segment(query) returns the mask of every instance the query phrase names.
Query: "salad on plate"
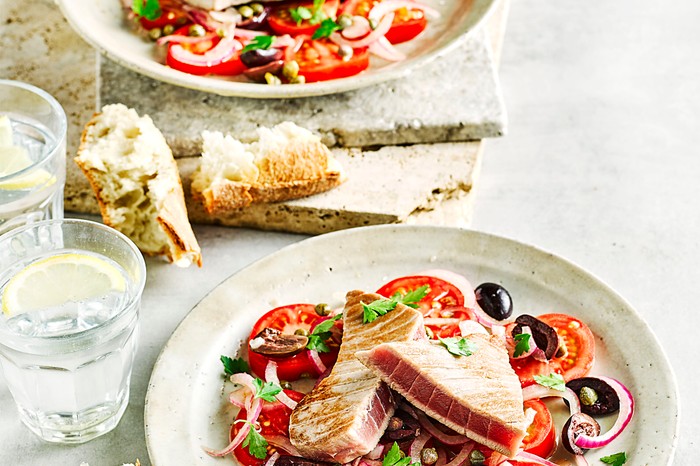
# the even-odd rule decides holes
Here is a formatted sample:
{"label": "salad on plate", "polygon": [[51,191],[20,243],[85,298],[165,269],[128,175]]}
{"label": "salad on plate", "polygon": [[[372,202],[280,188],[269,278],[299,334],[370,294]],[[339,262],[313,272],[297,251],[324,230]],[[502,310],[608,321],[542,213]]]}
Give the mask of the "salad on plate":
{"label": "salad on plate", "polygon": [[[622,382],[607,376],[590,374],[595,362],[595,338],[583,320],[561,313],[514,315],[512,297],[500,283],[482,283],[474,289],[466,278],[452,271],[432,270],[398,278],[380,286],[376,293],[348,292],[345,309],[332,309],[326,304],[291,304],[272,309],[257,320],[240,355],[220,356],[225,372],[236,386],[227,399],[240,410],[231,423],[227,447],[220,449],[204,448],[210,456],[233,456],[242,466],[301,466],[341,464],[356,466],[460,466],[587,465],[589,460],[620,466],[628,461],[628,452],[596,454],[598,449],[612,444],[628,425],[634,413],[634,398]],[[567,422],[555,423],[563,411]]]}
{"label": "salad on plate", "polygon": [[436,10],[416,0],[260,0],[249,2],[242,0],[121,0],[128,21],[156,44],[157,52],[165,56],[164,61],[171,68],[194,75],[241,76],[250,81],[272,85],[314,82],[348,77],[362,72],[370,66],[370,55],[389,61],[401,61],[407,57],[395,45],[411,41],[427,28],[429,18],[440,16]]}

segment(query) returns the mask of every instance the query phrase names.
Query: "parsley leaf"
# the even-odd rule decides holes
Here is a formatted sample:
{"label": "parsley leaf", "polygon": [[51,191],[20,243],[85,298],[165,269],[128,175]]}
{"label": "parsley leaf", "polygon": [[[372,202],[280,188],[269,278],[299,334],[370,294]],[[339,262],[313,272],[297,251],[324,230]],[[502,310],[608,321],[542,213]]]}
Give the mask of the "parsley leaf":
{"label": "parsley leaf", "polygon": [[516,358],[526,353],[530,350],[530,341],[531,335],[526,333],[522,333],[514,336],[514,339],[516,343],[514,351],[513,357]]}
{"label": "parsley leaf", "polygon": [[275,396],[281,392],[282,388],[278,385],[272,382],[265,382],[259,378],[254,379],[254,383],[256,390],[254,397],[256,398],[260,398],[266,401],[271,402],[276,401]]}
{"label": "parsley leaf", "polygon": [[228,375],[232,375],[238,373],[249,372],[250,368],[248,364],[245,360],[241,358],[237,358],[233,359],[227,356],[223,355],[220,358],[220,359],[224,367],[224,372]]}
{"label": "parsley leaf", "polygon": [[266,50],[270,48],[275,40],[275,36],[260,35],[254,37],[251,42],[242,49],[242,53],[244,53],[251,50],[262,49]]}
{"label": "parsley leaf", "polygon": [[454,355],[461,356],[471,356],[478,348],[476,344],[468,339],[464,338],[459,339],[454,337],[448,338],[439,338],[440,342],[446,347],[448,351]]}
{"label": "parsley leaf", "polygon": [[261,434],[257,432],[253,425],[251,425],[249,431],[244,440],[241,447],[248,447],[248,450],[251,455],[259,459],[265,459],[267,455],[267,449],[268,443],[265,439]]}
{"label": "parsley leaf", "polygon": [[337,315],[318,324],[308,338],[307,349],[314,350],[320,352],[329,352],[330,348],[326,345],[325,341],[332,336],[330,330],[338,319],[342,318],[342,314],[337,314]]}
{"label": "parsley leaf", "polygon": [[292,18],[297,24],[299,26],[305,20],[310,20],[313,16],[312,11],[307,8],[308,7],[300,6],[296,8],[289,8],[289,12]]}
{"label": "parsley leaf", "polygon": [[627,457],[625,452],[622,452],[600,458],[601,462],[615,466],[621,466],[626,463]]}
{"label": "parsley leaf", "polygon": [[397,442],[394,442],[392,446],[385,456],[382,461],[382,466],[420,466],[420,463],[411,463],[411,456],[405,456],[398,446]]}
{"label": "parsley leaf", "polygon": [[549,375],[535,375],[534,380],[540,385],[560,391],[565,391],[566,385],[563,376],[554,372]]}
{"label": "parsley leaf", "polygon": [[[363,323],[370,323],[380,316],[385,315],[386,313],[395,309],[396,305],[400,303],[413,308],[418,308],[417,303],[427,295],[429,291],[429,287],[425,285],[404,294],[396,293],[389,299],[383,298],[376,300],[369,304],[362,303],[364,311],[363,319]],[[322,25],[319,30],[324,26]]]}
{"label": "parsley leaf", "polygon": [[132,11],[138,16],[143,17],[151,21],[158,19],[162,13],[159,2],[158,0],[133,0],[132,5]]}
{"label": "parsley leaf", "polygon": [[328,37],[335,31],[340,29],[340,27],[334,20],[327,18],[322,21],[318,29],[313,33],[312,38],[314,40],[322,38]]}

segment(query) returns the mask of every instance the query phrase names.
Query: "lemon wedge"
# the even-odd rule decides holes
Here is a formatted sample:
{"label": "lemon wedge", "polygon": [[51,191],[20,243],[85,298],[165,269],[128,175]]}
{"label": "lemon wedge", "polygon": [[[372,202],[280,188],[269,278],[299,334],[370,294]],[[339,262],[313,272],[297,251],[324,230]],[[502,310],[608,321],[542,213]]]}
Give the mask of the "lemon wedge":
{"label": "lemon wedge", "polygon": [[8,317],[35,310],[59,306],[69,302],[76,302],[107,295],[112,292],[124,292],[126,288],[126,281],[119,269],[105,260],[91,255],[76,253],[66,253],[33,262],[19,272],[9,281],[2,294],[2,310]]}
{"label": "lemon wedge", "polygon": [[[12,132],[11,124],[8,117],[7,116],[0,116],[0,178],[10,175],[31,166],[34,162],[31,160],[27,151],[24,147],[13,145]],[[22,176],[17,177],[9,181],[0,182],[0,190],[19,190],[30,189],[38,186],[49,185],[53,184],[57,179],[44,169],[40,169]]]}

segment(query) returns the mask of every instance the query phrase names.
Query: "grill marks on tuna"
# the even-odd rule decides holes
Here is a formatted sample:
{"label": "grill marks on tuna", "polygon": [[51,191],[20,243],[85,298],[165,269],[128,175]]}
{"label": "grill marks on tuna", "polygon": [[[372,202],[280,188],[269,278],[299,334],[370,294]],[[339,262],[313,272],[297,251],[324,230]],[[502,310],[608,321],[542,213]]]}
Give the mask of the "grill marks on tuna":
{"label": "grill marks on tuna", "polygon": [[399,303],[394,310],[368,324],[362,322],[363,310],[361,302],[369,303],[381,297],[377,294],[352,291],[347,294],[344,315],[344,334],[337,361],[328,377],[321,381],[297,406],[291,415],[289,432],[291,442],[305,458],[341,463],[348,462],[371,451],[376,445],[386,428],[396,406],[396,400],[389,387],[355,357],[356,352],[370,349],[381,343],[397,341],[409,341],[424,335],[423,319],[421,313]]}
{"label": "grill marks on tuna", "polygon": [[443,424],[472,439],[510,457],[515,455],[526,433],[526,423],[524,418],[522,391],[518,379],[509,363],[506,350],[496,337],[484,335],[469,335],[470,339],[478,345],[477,351],[471,356],[453,356],[442,346],[423,341],[381,344],[368,351],[358,352],[356,356],[366,365],[412,404]]}

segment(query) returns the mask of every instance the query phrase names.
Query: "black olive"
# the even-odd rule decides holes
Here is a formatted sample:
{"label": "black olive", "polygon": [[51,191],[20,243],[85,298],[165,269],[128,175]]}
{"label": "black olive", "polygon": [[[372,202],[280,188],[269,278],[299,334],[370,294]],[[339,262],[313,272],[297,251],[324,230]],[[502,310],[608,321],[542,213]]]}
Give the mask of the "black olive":
{"label": "black olive", "polygon": [[475,294],[478,305],[490,316],[495,319],[500,321],[508,318],[512,315],[513,309],[512,298],[506,289],[500,285],[486,282],[488,283],[483,283],[476,287]]}
{"label": "black olive", "polygon": [[[604,415],[613,413],[619,411],[620,401],[614,389],[604,381],[595,377],[586,377],[568,381],[566,386],[575,392],[581,402],[581,411],[590,415]],[[595,397],[590,395],[595,392]]]}
{"label": "black olive", "polygon": [[562,436],[562,443],[567,450],[574,454],[580,455],[584,453],[583,449],[575,445],[575,439],[579,436],[584,433],[589,436],[594,437],[600,435],[600,427],[596,420],[584,413],[576,413],[569,418],[563,427]]}
{"label": "black olive", "polygon": [[[297,354],[306,348],[308,341],[308,337],[302,335],[290,334],[283,334],[278,330],[270,328],[266,328],[259,332],[251,342],[250,351],[270,357],[287,357]],[[254,347],[251,344],[255,341],[261,343]]]}
{"label": "black olive", "polygon": [[331,466],[333,463],[326,462],[313,460],[289,455],[281,455],[277,460],[275,464],[278,466]]}
{"label": "black olive", "polygon": [[556,331],[550,326],[535,317],[525,314],[516,317],[516,325],[511,332],[513,336],[523,333],[522,327],[528,326],[534,338],[535,345],[544,352],[547,360],[553,359],[559,347],[559,339]]}
{"label": "black olive", "polygon": [[247,69],[244,72],[245,76],[252,80],[252,81],[266,83],[265,74],[270,73],[276,75],[281,71],[284,64],[283,60],[276,60],[265,65]]}
{"label": "black olive", "polygon": [[274,61],[281,60],[283,56],[283,52],[281,50],[274,48],[270,48],[268,49],[256,49],[247,51],[241,54],[240,59],[245,66],[249,68],[254,68],[263,66]]}

